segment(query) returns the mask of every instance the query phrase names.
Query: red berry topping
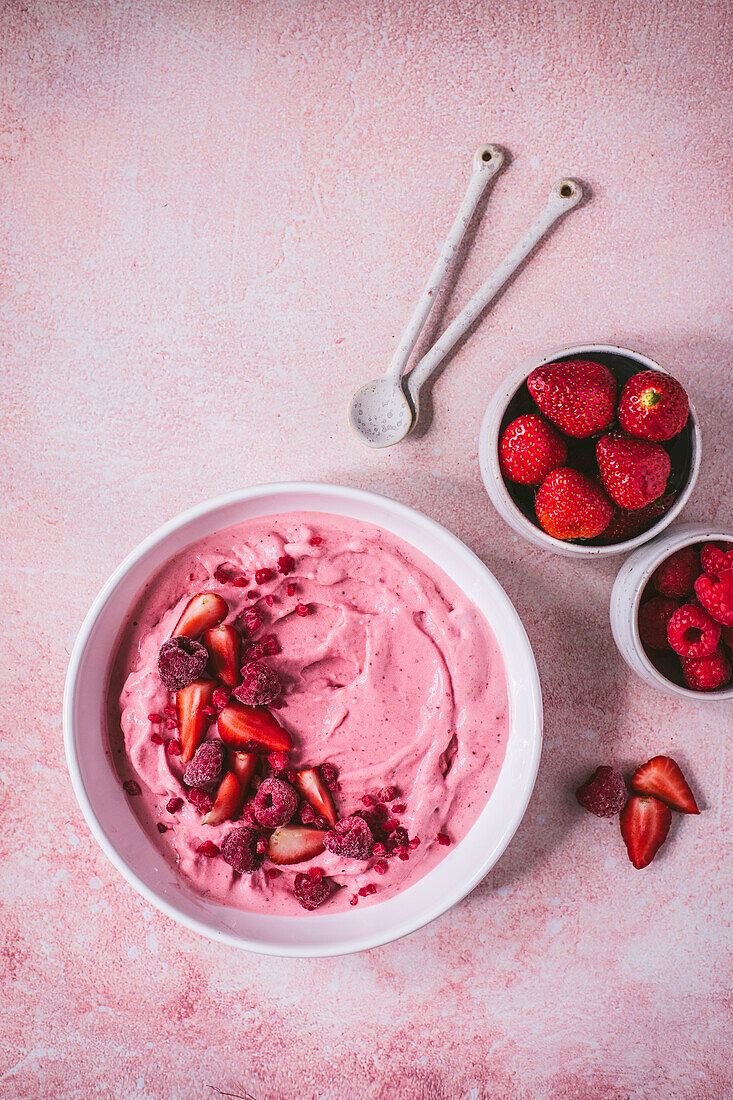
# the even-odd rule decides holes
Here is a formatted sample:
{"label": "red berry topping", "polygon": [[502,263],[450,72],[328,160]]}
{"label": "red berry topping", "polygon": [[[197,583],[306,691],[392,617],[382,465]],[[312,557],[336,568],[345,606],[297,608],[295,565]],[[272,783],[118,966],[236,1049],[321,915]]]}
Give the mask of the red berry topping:
{"label": "red berry topping", "polygon": [[280,574],[284,576],[289,574],[295,569],[295,560],[288,554],[284,554],[277,559],[277,569]]}
{"label": "red berry topping", "polygon": [[552,471],[542,484],[536,496],[535,507],[538,520],[542,528],[552,537],[563,540],[590,539],[600,535],[610,523],[613,513],[613,505],[601,488],[592,480],[572,469],[565,467]]}
{"label": "red berry topping", "polygon": [[307,873],[309,877],[317,881],[323,877],[323,870],[319,867],[310,867]]}
{"label": "red berry topping", "polygon": [[167,704],[163,709],[163,713],[167,716],[175,717],[177,714],[177,708],[171,704]]}
{"label": "red berry topping", "polygon": [[174,814],[178,812],[183,805],[183,800],[179,797],[171,797],[166,804],[166,811],[170,814]]}
{"label": "red berry topping", "polygon": [[260,614],[257,608],[247,608],[242,614],[242,619],[246,628],[250,633],[254,633],[260,627],[262,622]]}
{"label": "red berry topping", "polygon": [[627,800],[627,791],[622,775],[614,768],[607,766],[599,766],[588,780],[576,790],[576,799],[581,806],[592,814],[601,817],[612,817],[619,813]]}
{"label": "red berry topping", "polygon": [[215,569],[213,576],[214,580],[221,584],[229,583],[231,579],[230,574],[223,568],[220,566]]}
{"label": "red berry topping", "polygon": [[655,596],[641,605],[638,614],[638,624],[639,634],[643,644],[652,649],[669,649],[668,630],[668,622],[680,605],[676,600],[663,596]]}
{"label": "red berry topping", "polygon": [[183,782],[190,787],[201,787],[214,782],[220,775],[224,764],[225,752],[223,743],[217,739],[203,742],[196,750],[191,760],[186,766],[183,773]]}
{"label": "red berry topping", "polygon": [[414,837],[409,840],[408,846],[409,850],[414,850],[421,845],[421,841],[419,837]]}
{"label": "red berry topping", "polygon": [[197,853],[206,857],[211,858],[218,856],[220,853],[220,848],[210,840],[206,840],[196,847],[196,851]]}
{"label": "red berry topping", "polygon": [[684,388],[671,376],[652,370],[638,372],[626,382],[619,402],[618,417],[623,428],[630,434],[647,440],[660,441],[670,439],[681,431],[687,421],[689,410],[688,398]]}
{"label": "red berry topping", "polygon": [[202,675],[208,661],[208,652],[203,644],[188,637],[181,636],[168,639],[161,647],[158,659],[158,669],[161,680],[168,690],[177,691],[187,686]]}
{"label": "red berry topping", "polygon": [[244,588],[248,586],[249,582],[248,578],[242,575],[234,578],[232,582],[235,587],[240,588]]}
{"label": "red berry topping", "polygon": [[388,862],[384,859],[380,859],[373,865],[373,869],[377,874],[384,875],[388,869]]}
{"label": "red berry topping", "polygon": [[274,602],[274,597],[270,594],[266,594],[264,598],[265,604],[269,607],[273,606]]}
{"label": "red berry topping", "polygon": [[315,822],[316,816],[315,811],[309,803],[304,802],[300,809],[300,818],[303,824],[311,824]]}
{"label": "red berry topping", "polygon": [[330,791],[336,791],[338,786],[337,779],[337,771],[334,765],[329,762],[324,762],[319,768],[322,780]]}
{"label": "red berry topping", "polygon": [[355,859],[369,859],[373,852],[374,838],[369,827],[362,817],[354,815],[337,822],[332,831],[328,832],[324,839],[325,847],[335,855]]}
{"label": "red berry topping", "polygon": [[167,729],[170,731],[178,728],[179,724],[177,720],[173,718],[168,718],[165,724]]}
{"label": "red berry topping", "polygon": [[689,688],[699,691],[713,691],[728,685],[733,674],[733,666],[722,650],[718,649],[711,655],[699,658],[682,658],[682,669],[685,682]]}
{"label": "red berry topping", "polygon": [[229,701],[231,693],[228,688],[221,687],[217,687],[213,693],[211,702],[216,711],[223,709]]}
{"label": "red berry topping", "polygon": [[554,428],[539,415],[530,414],[521,416],[510,423],[501,435],[499,447],[499,455],[502,472],[509,481],[525,485],[539,485],[552,470],[565,465],[568,453],[566,443]]}
{"label": "red berry topping", "polygon": [[247,706],[265,706],[280,695],[282,691],[282,684],[277,674],[270,666],[260,661],[250,661],[241,668],[242,683],[233,690],[234,697]]}
{"label": "red berry topping", "polygon": [[181,755],[182,749],[181,743],[179,740],[171,738],[166,745],[166,750],[169,755],[176,757]]}
{"label": "red berry topping", "polygon": [[313,911],[327,901],[333,891],[333,881],[325,877],[318,879],[311,878],[309,874],[299,873],[295,875],[294,886],[294,894],[300,905],[306,910]]}
{"label": "red berry topping", "polygon": [[162,716],[157,713],[152,713],[147,716],[149,721],[154,724],[160,723],[162,720]]}
{"label": "red berry topping", "polygon": [[377,887],[374,883],[370,883],[360,888],[358,892],[360,896],[365,897],[372,895],[377,892]]}
{"label": "red berry topping", "polygon": [[616,431],[600,438],[596,448],[597,459],[603,485],[612,500],[621,507],[630,510],[645,507],[664,494],[671,469],[670,456],[660,444],[624,436]]}
{"label": "red berry topping", "polygon": [[351,907],[358,905],[358,895],[355,894],[350,896],[349,903]]}
{"label": "red berry topping", "polygon": [[378,800],[383,803],[388,803],[394,801],[398,796],[399,792],[397,787],[393,786],[388,786],[380,790],[378,796]]}
{"label": "red berry topping", "polygon": [[298,802],[297,795],[290,785],[277,778],[271,777],[264,780],[259,787],[254,802],[254,810],[257,821],[265,828],[275,828],[286,825],[292,818],[297,810]]}
{"label": "red berry topping", "polygon": [[720,569],[717,576],[701,575],[695,582],[694,588],[698,599],[715,621],[725,626],[733,626],[733,568]]}
{"label": "red berry topping", "polygon": [[277,868],[268,868],[265,873],[268,879],[274,879],[281,876],[282,872]]}
{"label": "red berry topping", "polygon": [[376,799],[370,794],[363,795],[361,800],[363,805],[369,808],[373,808],[376,804]]}
{"label": "red berry topping", "polygon": [[388,841],[390,851],[407,846],[409,842],[408,834],[405,828],[400,825],[391,832]]}
{"label": "red berry topping", "polygon": [[272,577],[272,571],[268,568],[257,569],[255,573],[255,580],[258,585],[266,584]]}
{"label": "red berry topping", "polygon": [[193,787],[187,793],[187,799],[200,814],[207,814],[213,807],[214,802],[212,796],[206,791],[198,787]]}
{"label": "red berry topping", "polygon": [[158,733],[153,733],[150,738],[151,742],[157,745],[164,745],[164,738]]}
{"label": "red berry topping", "polygon": [[372,854],[378,857],[384,856],[386,853],[386,848],[384,844],[380,842],[378,842],[373,845]]}
{"label": "red berry topping", "polygon": [[393,814],[403,814],[406,810],[406,805],[403,803],[395,802],[391,808]]}
{"label": "red berry topping", "polygon": [[441,845],[447,846],[451,844],[450,838],[444,833],[439,833],[436,837],[436,841]]}
{"label": "red berry topping", "polygon": [[651,863],[667,836],[671,822],[671,812],[668,806],[653,796],[633,796],[629,799],[620,816],[620,826],[622,837],[626,845],[629,857],[635,869],[641,869]]}
{"label": "red berry topping", "polygon": [[137,796],[141,794],[141,788],[138,782],[130,778],[123,783],[123,788],[128,795],[129,796]]}
{"label": "red berry topping", "polygon": [[721,630],[720,625],[714,621],[705,609],[694,604],[685,604],[674,612],[668,623],[668,637],[671,647],[682,656],[688,658],[706,657],[713,653],[718,646]]}
{"label": "red berry topping", "polygon": [[286,592],[288,596],[291,597],[295,595],[296,591],[296,586],[290,582],[287,586]]}
{"label": "red berry topping", "polygon": [[304,617],[310,614],[310,607],[307,605],[302,603],[298,603],[295,609],[298,615]]}
{"label": "red berry topping", "polygon": [[274,634],[268,634],[263,636],[261,640],[264,650],[265,656],[272,656],[278,654],[280,650],[279,644]]}
{"label": "red berry topping", "polygon": [[257,851],[257,843],[260,838],[256,830],[247,826],[238,826],[229,832],[222,843],[221,848],[222,858],[239,874],[251,874],[258,870],[263,861],[263,855]]}
{"label": "red berry topping", "polygon": [[267,758],[268,762],[275,772],[282,771],[287,767],[289,758],[288,753],[284,752],[271,752]]}
{"label": "red berry topping", "polygon": [[313,536],[310,540],[310,545],[317,547],[323,543],[323,538],[320,536]]}
{"label": "red berry topping", "polygon": [[598,433],[608,427],[615,415],[617,384],[614,376],[608,368],[602,364],[586,360],[573,360],[561,363],[551,363],[535,369],[527,379],[527,387],[539,408],[550,421],[571,437],[582,438]]}
{"label": "red berry topping", "polygon": [[733,543],[708,543],[703,546],[700,553],[700,559],[703,571],[712,576],[717,576],[721,570],[733,568]]}
{"label": "red berry topping", "polygon": [[651,581],[659,593],[665,596],[676,597],[683,597],[693,592],[694,583],[700,572],[700,557],[694,546],[687,546],[674,553],[659,565],[652,575]]}

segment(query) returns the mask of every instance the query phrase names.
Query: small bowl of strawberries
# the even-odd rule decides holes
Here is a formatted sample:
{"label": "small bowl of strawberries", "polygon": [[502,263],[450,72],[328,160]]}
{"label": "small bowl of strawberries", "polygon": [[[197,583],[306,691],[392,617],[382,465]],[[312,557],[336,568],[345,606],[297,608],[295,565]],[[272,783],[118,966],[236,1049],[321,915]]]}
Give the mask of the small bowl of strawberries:
{"label": "small bowl of strawberries", "polygon": [[611,595],[611,626],[617,647],[629,666],[650,684],[670,694],[720,701],[733,699],[733,532],[706,526],[688,524],[677,528],[631,555],[618,573]]}
{"label": "small bowl of strawberries", "polygon": [[538,546],[568,556],[591,556],[629,552],[657,535],[679,514],[693,490],[700,464],[700,435],[697,419],[684,388],[670,373],[647,357],[619,346],[590,344],[563,349],[515,372],[494,395],[485,414],[480,436],[479,455],[483,480],[492,503],[511,527]]}

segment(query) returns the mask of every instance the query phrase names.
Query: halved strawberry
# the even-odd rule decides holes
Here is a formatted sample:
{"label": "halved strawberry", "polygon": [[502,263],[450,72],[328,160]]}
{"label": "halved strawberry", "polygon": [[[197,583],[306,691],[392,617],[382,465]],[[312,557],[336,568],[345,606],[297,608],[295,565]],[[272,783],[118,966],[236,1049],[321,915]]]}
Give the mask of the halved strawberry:
{"label": "halved strawberry", "polygon": [[205,631],[223,621],[229,610],[227,603],[218,595],[213,593],[199,593],[191,598],[184,610],[173,632],[172,637],[185,636],[192,638],[196,638]]}
{"label": "halved strawberry", "polygon": [[292,747],[292,739],[265,707],[248,707],[236,701],[232,701],[220,711],[217,724],[219,735],[226,744],[235,749],[247,752],[268,753],[275,751],[289,751]]}
{"label": "halved strawberry", "polygon": [[215,825],[227,820],[237,817],[241,810],[244,799],[244,791],[241,783],[234,771],[229,771],[225,775],[219,786],[213,807],[202,819],[202,825]]}
{"label": "halved strawberry", "polygon": [[315,810],[317,815],[323,816],[332,827],[336,824],[337,816],[330,791],[323,781],[317,768],[307,768],[297,772],[295,783],[296,788]]}
{"label": "halved strawberry", "polygon": [[633,776],[631,785],[633,790],[654,796],[672,808],[682,813],[700,814],[691,790],[678,764],[668,756],[660,755],[653,758],[637,769]]}
{"label": "halved strawberry", "polygon": [[630,861],[636,869],[642,869],[651,863],[667,836],[672,817],[670,808],[654,796],[631,796],[621,813],[620,820],[621,835],[626,845]]}
{"label": "halved strawberry", "polygon": [[198,679],[176,693],[176,701],[179,729],[179,736],[182,748],[181,759],[184,764],[190,761],[201,741],[210,721],[209,717],[202,713],[203,708],[209,706],[216,685],[213,680]]}
{"label": "halved strawberry", "polygon": [[257,769],[260,757],[255,754],[235,751],[231,753],[231,766],[239,780],[245,794]]}
{"label": "halved strawberry", "polygon": [[213,676],[229,687],[234,687],[238,684],[240,679],[239,668],[240,664],[241,636],[234,626],[227,624],[220,624],[206,630],[201,637],[202,642],[209,652],[209,668]]}
{"label": "halved strawberry", "polygon": [[275,830],[269,838],[268,857],[275,864],[293,864],[306,861],[324,852],[324,839],[326,835],[325,831],[303,826],[284,826]]}

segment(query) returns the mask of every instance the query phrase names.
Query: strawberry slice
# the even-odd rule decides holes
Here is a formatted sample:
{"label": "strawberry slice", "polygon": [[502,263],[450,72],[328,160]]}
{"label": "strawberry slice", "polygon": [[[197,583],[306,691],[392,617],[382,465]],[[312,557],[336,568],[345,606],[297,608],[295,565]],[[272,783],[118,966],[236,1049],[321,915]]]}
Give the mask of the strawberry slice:
{"label": "strawberry slice", "polygon": [[216,684],[211,680],[198,679],[176,693],[176,700],[179,728],[179,736],[182,748],[181,759],[184,764],[190,761],[199,745],[211,719],[202,713],[202,708],[209,706]]}
{"label": "strawberry slice", "polygon": [[637,769],[632,779],[632,790],[654,796],[673,809],[683,813],[699,814],[699,810],[691,790],[678,764],[672,759],[662,754],[653,758]]}
{"label": "strawberry slice", "polygon": [[275,751],[287,752],[293,747],[290,735],[280,725],[265,707],[249,707],[233,700],[220,711],[217,724],[219,735],[224,742],[234,749],[247,752],[268,753]]}
{"label": "strawberry slice", "polygon": [[269,838],[268,857],[274,864],[293,864],[303,862],[321,854],[324,850],[325,831],[307,827],[293,826],[284,826],[275,830]]}
{"label": "strawberry slice", "polygon": [[331,794],[322,779],[317,768],[306,768],[296,774],[295,787],[299,792],[309,803],[318,815],[323,816],[332,827],[336,824],[337,816]]}
{"label": "strawberry slice", "polygon": [[657,852],[667,837],[672,817],[670,808],[653,796],[631,796],[622,812],[620,818],[621,835],[626,845],[630,861],[636,869],[642,869],[652,862]]}
{"label": "strawberry slice", "polygon": [[239,683],[240,677],[239,673],[241,641],[241,636],[234,626],[226,623],[205,630],[200,639],[209,652],[209,668],[213,676],[229,687],[234,687]]}
{"label": "strawberry slice", "polygon": [[235,751],[231,753],[231,767],[239,779],[243,793],[245,794],[257,769],[260,757],[255,754]]}
{"label": "strawberry slice", "polygon": [[229,610],[227,603],[218,595],[213,593],[199,593],[191,598],[184,610],[173,632],[172,637],[185,636],[191,638],[196,638],[205,631],[223,621]]}
{"label": "strawberry slice", "polygon": [[225,774],[219,786],[213,808],[202,818],[202,825],[217,825],[224,821],[233,819],[240,814],[244,799],[244,791],[240,780],[233,770]]}

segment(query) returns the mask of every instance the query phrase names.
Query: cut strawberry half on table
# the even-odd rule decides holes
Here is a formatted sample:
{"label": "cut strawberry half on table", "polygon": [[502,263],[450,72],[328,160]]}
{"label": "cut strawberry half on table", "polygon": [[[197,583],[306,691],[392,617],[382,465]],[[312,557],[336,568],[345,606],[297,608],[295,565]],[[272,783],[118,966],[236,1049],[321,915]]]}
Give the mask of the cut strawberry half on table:
{"label": "cut strawberry half on table", "polygon": [[204,631],[201,640],[209,652],[209,668],[213,676],[228,687],[235,687],[239,682],[239,668],[240,664],[241,636],[234,626],[227,624],[221,624]]}
{"label": "cut strawberry half on table", "polygon": [[621,835],[627,848],[630,861],[636,869],[642,869],[651,863],[667,836],[672,817],[670,808],[655,797],[644,795],[631,797],[622,811],[620,818]]}
{"label": "cut strawberry half on table", "polygon": [[655,797],[673,809],[686,814],[699,814],[699,810],[691,790],[678,764],[667,756],[659,754],[637,769],[632,779],[632,789]]}
{"label": "cut strawberry half on table", "polygon": [[226,744],[235,749],[255,753],[269,753],[275,751],[288,752],[292,747],[292,738],[265,707],[249,707],[235,701],[232,701],[220,711],[217,724],[219,735]]}
{"label": "cut strawberry half on table", "polygon": [[182,748],[181,759],[183,763],[189,763],[201,741],[210,721],[209,717],[203,713],[203,708],[209,707],[216,685],[213,680],[198,679],[176,693],[176,701],[179,729],[179,736]]}
{"label": "cut strawberry half on table", "polygon": [[224,821],[235,818],[240,813],[244,799],[244,793],[241,782],[233,770],[226,773],[219,787],[213,807],[202,819],[202,825],[217,825]]}
{"label": "cut strawberry half on table", "polygon": [[260,758],[258,755],[245,752],[235,751],[231,753],[231,768],[237,776],[240,782],[243,794],[246,792],[257,769]]}
{"label": "cut strawberry half on table", "polygon": [[275,830],[269,838],[268,857],[273,863],[282,865],[300,863],[313,858],[324,851],[324,839],[326,835],[325,831],[308,827],[290,826],[284,826]]}
{"label": "cut strawberry half on table", "polygon": [[185,636],[191,638],[197,638],[205,631],[223,621],[229,610],[227,603],[218,595],[214,593],[199,593],[191,598],[184,610],[173,632],[172,637]]}
{"label": "cut strawberry half on table", "polygon": [[324,782],[318,770],[314,768],[306,768],[296,773],[295,786],[299,793],[306,799],[316,812],[316,814],[325,818],[332,827],[336,824],[337,816],[330,791]]}

